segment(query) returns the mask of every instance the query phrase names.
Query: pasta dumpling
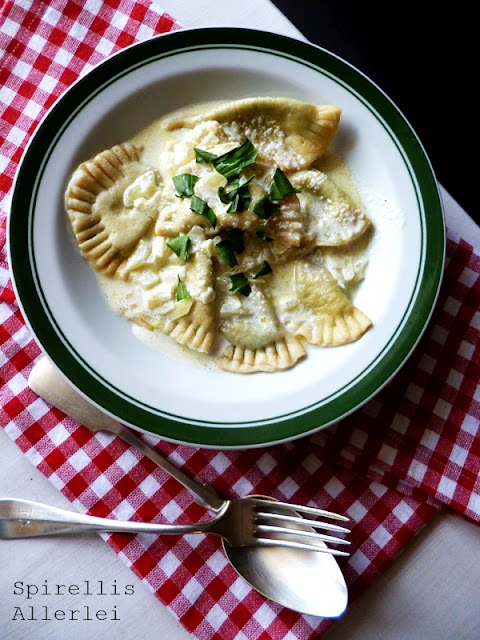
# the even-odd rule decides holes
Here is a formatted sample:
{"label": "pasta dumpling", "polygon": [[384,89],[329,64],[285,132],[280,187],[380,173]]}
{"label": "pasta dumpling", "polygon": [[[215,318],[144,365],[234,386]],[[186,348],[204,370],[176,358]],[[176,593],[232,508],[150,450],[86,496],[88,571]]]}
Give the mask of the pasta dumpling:
{"label": "pasta dumpling", "polygon": [[218,361],[220,367],[226,370],[238,373],[253,373],[261,371],[268,372],[278,371],[292,367],[300,359],[305,355],[306,351],[301,342],[292,335],[287,334],[272,344],[259,349],[251,349],[232,345],[226,349],[223,355]]}
{"label": "pasta dumpling", "polygon": [[288,98],[263,97],[265,98],[247,98],[205,108],[199,114],[191,115],[187,113],[165,119],[164,127],[169,130],[187,127],[192,127],[205,120],[212,120],[235,127],[235,133],[249,137],[265,157],[275,162],[281,169],[286,170],[305,168],[324,154],[332,142],[338,128],[341,109],[334,105],[315,105]]}
{"label": "pasta dumpling", "polygon": [[138,149],[129,142],[114,147],[99,154],[92,159],[80,165],[71,178],[66,193],[66,209],[82,254],[92,265],[95,269],[109,275],[114,275],[130,254],[138,242],[152,224],[153,218],[149,211],[125,207],[123,198],[126,190],[147,168],[140,162]]}
{"label": "pasta dumpling", "polygon": [[321,346],[337,346],[357,340],[371,325],[370,319],[350,302],[333,277],[325,268],[300,261],[295,267],[295,282],[298,299],[301,306],[312,314],[310,319],[294,322],[290,328],[293,333],[305,337],[309,343]]}
{"label": "pasta dumpling", "polygon": [[308,211],[309,225],[308,230],[314,238],[316,246],[333,246],[344,245],[354,240],[363,234],[371,224],[367,215],[353,202],[351,198],[324,173],[315,169],[296,173],[292,178],[292,183],[301,190],[300,200],[302,209]]}
{"label": "pasta dumpling", "polygon": [[[339,124],[341,109],[333,105],[313,105],[290,98],[261,97],[191,106],[161,118],[132,139],[101,152],[75,169],[66,189],[65,206],[78,247],[95,272],[111,306],[129,322],[165,336],[194,351],[208,355],[222,369],[239,374],[287,370],[305,357],[307,343],[329,348],[358,340],[372,325],[371,320],[351,302],[349,295],[366,274],[370,221],[367,215],[339,185],[312,164],[323,156],[332,143]],[[328,154],[321,163],[328,167]]]}
{"label": "pasta dumpling", "polygon": [[[188,269],[184,261],[168,246],[168,242],[157,236],[140,242],[135,253],[131,256],[125,267],[130,285],[127,305],[121,313],[130,321],[153,331],[159,331],[171,337],[177,342],[199,352],[209,353],[215,334],[215,312],[211,250],[201,231],[198,227],[192,232],[193,240],[187,236],[188,242],[194,249],[189,259]],[[183,293],[182,297],[178,295],[179,288]]]}

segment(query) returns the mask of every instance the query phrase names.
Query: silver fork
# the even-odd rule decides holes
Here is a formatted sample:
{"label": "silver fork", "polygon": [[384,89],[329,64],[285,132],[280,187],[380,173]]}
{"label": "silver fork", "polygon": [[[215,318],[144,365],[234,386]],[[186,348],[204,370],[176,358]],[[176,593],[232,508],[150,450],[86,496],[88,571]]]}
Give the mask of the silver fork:
{"label": "silver fork", "polygon": [[[350,518],[312,507],[287,504],[262,496],[249,496],[233,500],[227,500],[220,496],[212,485],[200,483],[189,476],[122,424],[98,409],[72,388],[47,358],[43,357],[36,363],[29,376],[29,387],[42,398],[94,432],[106,431],[121,438],[126,442],[140,451],[191,492],[196,503],[216,514],[212,520],[202,523],[202,532],[208,532],[206,528],[210,521],[212,527],[224,527],[224,521],[229,518],[233,520],[244,518],[250,525],[252,531],[254,522],[258,525],[256,541],[262,534],[262,539],[270,540],[270,546],[294,546],[298,548],[310,549],[312,543],[315,550],[340,555],[350,554],[325,547],[325,542],[335,543],[333,540],[321,542],[319,538],[307,539],[307,534],[318,528],[339,533],[349,532],[349,530],[334,524],[316,521],[308,518],[322,517],[347,522]],[[234,547],[236,537],[242,529],[240,524],[239,531],[232,531],[229,538],[223,537]],[[279,535],[278,526],[283,522],[282,545],[274,538]],[[296,536],[296,545],[287,544],[289,536]],[[199,532],[197,525],[192,525],[195,530],[188,530],[189,533]],[[286,529],[295,529],[294,533],[287,533]],[[117,521],[107,520],[108,525]],[[188,533],[179,530],[174,533]],[[339,544],[346,544],[343,538]]]}
{"label": "silver fork", "polygon": [[348,540],[327,534],[317,533],[316,528],[346,534],[347,529],[336,524],[304,518],[300,514],[330,518],[340,518],[337,514],[314,508],[292,505],[254,496],[226,501],[225,506],[210,520],[194,524],[165,524],[126,522],[86,515],[28,500],[14,499],[0,499],[0,539],[15,539],[74,533],[99,532],[149,533],[154,534],[218,534],[232,547],[276,546],[315,551],[341,556],[349,556],[347,552],[329,548],[326,544],[349,544]]}

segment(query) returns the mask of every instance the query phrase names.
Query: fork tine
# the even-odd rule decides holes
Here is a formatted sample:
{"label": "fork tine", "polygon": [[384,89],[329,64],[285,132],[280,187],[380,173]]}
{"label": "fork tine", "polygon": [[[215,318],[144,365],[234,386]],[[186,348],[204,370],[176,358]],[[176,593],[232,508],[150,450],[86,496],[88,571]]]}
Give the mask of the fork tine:
{"label": "fork tine", "polygon": [[288,503],[275,500],[271,500],[259,498],[255,498],[255,504],[263,508],[269,508],[278,511],[278,508],[285,509],[318,517],[325,517],[345,521],[349,521],[348,517],[328,511],[317,508],[293,504]]}
{"label": "fork tine", "polygon": [[262,533],[270,533],[283,535],[285,534],[318,540],[335,544],[344,544],[349,545],[350,541],[325,534],[321,534],[311,531],[300,529],[296,529],[274,525],[260,524],[255,531]]}
{"label": "fork tine", "polygon": [[276,520],[291,523],[296,523],[322,529],[339,532],[340,533],[350,533],[350,529],[334,524],[316,520],[312,520],[304,518],[301,516],[294,516],[270,512],[263,512],[259,511],[256,515],[260,518],[265,518],[269,520]]}
{"label": "fork tine", "polygon": [[326,546],[325,547],[303,542],[297,542],[283,539],[267,538],[261,538],[256,538],[256,543],[260,546],[269,546],[284,547],[296,549],[303,549],[309,551],[314,551],[337,556],[349,556],[349,553],[335,549],[332,549]]}

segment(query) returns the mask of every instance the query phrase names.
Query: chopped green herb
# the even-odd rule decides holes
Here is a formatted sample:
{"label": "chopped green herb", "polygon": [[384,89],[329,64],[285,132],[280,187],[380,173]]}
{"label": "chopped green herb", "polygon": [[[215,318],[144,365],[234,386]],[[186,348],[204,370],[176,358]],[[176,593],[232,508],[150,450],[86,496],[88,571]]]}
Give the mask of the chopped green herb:
{"label": "chopped green herb", "polygon": [[209,221],[213,228],[215,228],[217,219],[215,214],[213,210],[209,207],[208,203],[201,199],[194,194],[191,201],[190,209],[195,212],[205,217]]}
{"label": "chopped green herb", "polygon": [[191,174],[180,174],[172,178],[177,194],[181,199],[192,196],[194,191],[193,192],[195,183],[199,180],[199,177]]}
{"label": "chopped green herb", "polygon": [[226,212],[233,213],[239,213],[247,210],[251,200],[250,190],[249,192],[248,184],[253,180],[254,176],[252,176],[240,185],[238,184],[239,180],[236,180],[231,183],[233,188],[228,191],[223,187],[219,187],[218,194],[221,201],[225,204],[231,203]]}
{"label": "chopped green herb", "polygon": [[177,302],[178,302],[184,299],[191,298],[191,296],[188,291],[183,284],[179,276],[178,277],[178,282],[176,294],[176,298]]}
{"label": "chopped green herb", "polygon": [[270,199],[273,201],[279,201],[288,195],[299,192],[290,182],[281,169],[277,168],[275,172],[273,177],[273,181],[270,190]]}
{"label": "chopped green herb", "polygon": [[248,166],[254,164],[258,151],[247,138],[241,146],[235,148],[216,158],[211,160],[216,170],[226,178],[228,182],[238,179],[242,170]]}
{"label": "chopped green herb", "polygon": [[191,242],[190,237],[183,235],[165,243],[177,256],[183,260],[187,260],[189,256],[189,250]]}
{"label": "chopped green herb", "polygon": [[257,237],[267,242],[272,242],[273,240],[274,239],[268,236],[267,235],[264,228],[258,228],[256,232]]}
{"label": "chopped green herb", "polygon": [[196,163],[200,163],[204,164],[211,163],[218,157],[216,155],[198,148],[194,148],[194,149],[196,156]]}
{"label": "chopped green herb", "polygon": [[267,274],[272,272],[272,270],[268,262],[264,261],[262,266],[258,272],[255,275],[253,279],[257,279]]}
{"label": "chopped green herb", "polygon": [[222,186],[218,188],[218,196],[222,203],[227,204],[231,203],[234,199],[237,191],[236,189],[233,189],[227,192],[225,188],[225,187]]}
{"label": "chopped green herb", "polygon": [[[239,195],[238,191],[235,195],[234,199],[227,210],[228,213],[239,213],[245,210],[245,204],[244,206],[243,201],[240,197],[240,193]],[[248,204],[247,207],[248,209]]]}
{"label": "chopped green herb", "polygon": [[268,194],[263,194],[259,200],[256,203],[253,210],[258,216],[265,220],[267,220],[276,215],[280,213],[280,208],[278,204],[271,201]]}
{"label": "chopped green herb", "polygon": [[227,229],[228,238],[232,245],[233,249],[236,253],[241,253],[245,250],[244,235],[244,231],[240,229],[234,228],[230,228],[232,229]]}
{"label": "chopped green herb", "polygon": [[249,295],[251,291],[251,288],[247,278],[243,273],[239,273],[234,275],[230,276],[231,283],[232,285],[230,289],[231,293],[237,293],[237,292],[241,293],[245,296]]}
{"label": "chopped green herb", "polygon": [[223,240],[216,244],[215,243],[215,248],[218,253],[227,264],[231,267],[235,267],[238,263],[235,256],[233,246],[231,242],[227,240]]}

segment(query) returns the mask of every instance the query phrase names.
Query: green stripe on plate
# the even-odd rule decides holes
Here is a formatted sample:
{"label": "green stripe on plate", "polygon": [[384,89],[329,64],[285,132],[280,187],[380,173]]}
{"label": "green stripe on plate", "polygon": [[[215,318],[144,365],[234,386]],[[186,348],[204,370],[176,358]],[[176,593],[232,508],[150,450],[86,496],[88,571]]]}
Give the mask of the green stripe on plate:
{"label": "green stripe on plate", "polygon": [[[420,338],[434,306],[443,270],[445,235],[442,208],[437,186],[430,164],[418,139],[406,120],[386,95],[358,70],[325,50],[283,36],[244,29],[212,28],[171,33],[133,46],[108,59],[74,84],[45,117],[25,152],[14,187],[9,224],[9,253],[15,288],[27,323],[44,351],[74,385],[101,408],[131,425],[174,441],[204,446],[227,447],[255,446],[299,437],[335,421],[359,407],[382,387],[404,362]],[[94,97],[120,78],[147,64],[165,58],[204,49],[230,49],[254,51],[282,57],[306,66],[330,78],[355,95],[375,116],[387,132],[403,158],[416,193],[422,234],[420,260],[416,283],[403,317],[390,341],[364,371],[330,397],[291,413],[274,415],[264,420],[222,423],[204,420],[193,420],[181,415],[168,414],[138,401],[115,387],[91,368],[74,349],[60,329],[42,291],[35,264],[35,249],[32,237],[37,193],[50,156],[68,125]]]}

